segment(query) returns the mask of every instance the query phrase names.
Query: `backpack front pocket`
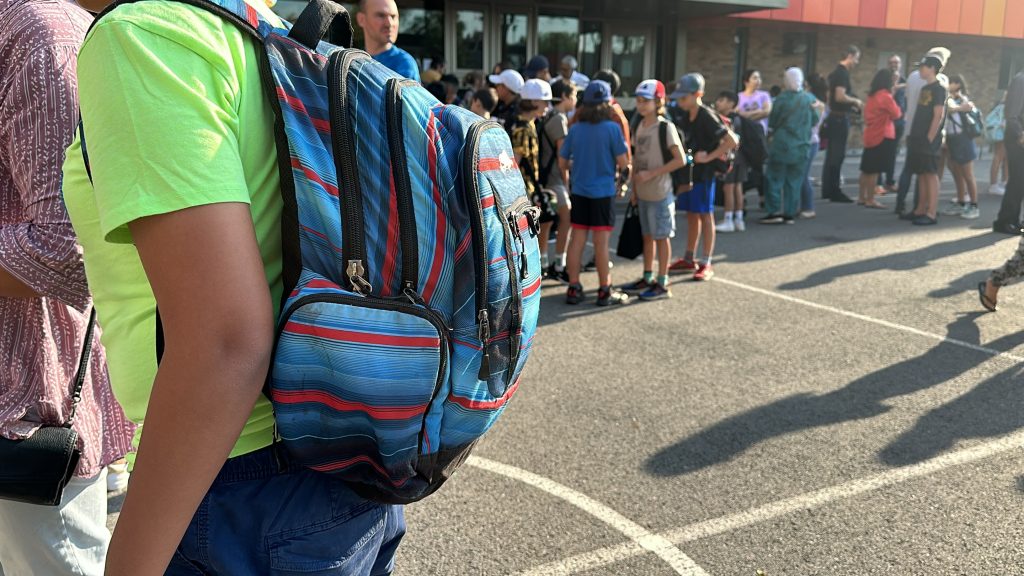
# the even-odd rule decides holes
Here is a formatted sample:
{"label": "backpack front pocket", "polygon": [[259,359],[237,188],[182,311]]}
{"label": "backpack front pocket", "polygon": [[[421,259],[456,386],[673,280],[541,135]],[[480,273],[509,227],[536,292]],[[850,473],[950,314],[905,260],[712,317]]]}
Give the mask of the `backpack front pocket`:
{"label": "backpack front pocket", "polygon": [[309,468],[364,483],[371,477],[391,491],[400,492],[420,470],[431,468],[440,422],[439,411],[431,418],[431,403],[443,393],[448,379],[449,337],[445,324],[432,310],[405,300],[364,297],[343,290],[323,278],[309,279],[289,300],[281,319],[271,383],[271,398],[275,407],[278,432],[294,457]]}

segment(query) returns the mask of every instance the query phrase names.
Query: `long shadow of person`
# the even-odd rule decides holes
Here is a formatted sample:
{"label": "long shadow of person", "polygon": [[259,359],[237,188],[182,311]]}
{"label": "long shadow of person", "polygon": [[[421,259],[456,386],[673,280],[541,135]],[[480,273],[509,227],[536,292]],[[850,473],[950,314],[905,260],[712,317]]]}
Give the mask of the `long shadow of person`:
{"label": "long shadow of person", "polygon": [[839,265],[816,271],[804,279],[783,284],[778,287],[783,290],[797,290],[810,288],[830,283],[840,278],[884,270],[905,271],[924,267],[931,261],[988,247],[995,242],[990,234],[981,234],[966,238],[962,238],[930,245],[923,248],[894,253]]}
{"label": "long shadow of person", "polygon": [[[659,451],[646,462],[645,469],[655,476],[671,476],[691,473],[733,459],[749,448],[763,441],[797,431],[877,416],[891,410],[884,402],[889,399],[918,392],[946,382],[969,370],[990,356],[984,352],[977,351],[946,341],[942,341],[922,355],[889,366],[857,379],[841,389],[821,395],[797,394],[731,417]],[[974,322],[980,313],[963,314],[947,326],[947,338],[975,344],[980,340],[979,330]],[[1024,333],[1004,337],[987,346],[1004,352],[1024,343]],[[1019,418],[1024,423],[1024,410]]]}
{"label": "long shadow of person", "polygon": [[905,432],[879,453],[879,460],[891,466],[904,466],[927,460],[954,446],[960,440],[974,438],[989,438],[1008,434],[1024,426],[1024,380],[1021,366],[1017,365],[1007,369],[987,379],[967,393],[948,403],[929,412],[920,418],[913,428]]}

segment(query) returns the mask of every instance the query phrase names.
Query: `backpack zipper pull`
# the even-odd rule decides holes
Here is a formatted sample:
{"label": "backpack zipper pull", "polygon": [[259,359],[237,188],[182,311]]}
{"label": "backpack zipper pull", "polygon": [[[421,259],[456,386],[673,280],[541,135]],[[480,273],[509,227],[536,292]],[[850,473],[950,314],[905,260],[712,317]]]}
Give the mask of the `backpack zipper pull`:
{"label": "backpack zipper pull", "polygon": [[368,281],[364,278],[365,270],[361,260],[349,260],[346,273],[353,290],[360,295],[364,295],[372,291],[372,287]]}
{"label": "backpack zipper pull", "polygon": [[490,365],[488,347],[488,341],[490,337],[489,315],[486,309],[481,309],[478,314],[478,336],[482,344],[482,350],[483,354],[478,375],[478,380],[487,381],[490,375]]}

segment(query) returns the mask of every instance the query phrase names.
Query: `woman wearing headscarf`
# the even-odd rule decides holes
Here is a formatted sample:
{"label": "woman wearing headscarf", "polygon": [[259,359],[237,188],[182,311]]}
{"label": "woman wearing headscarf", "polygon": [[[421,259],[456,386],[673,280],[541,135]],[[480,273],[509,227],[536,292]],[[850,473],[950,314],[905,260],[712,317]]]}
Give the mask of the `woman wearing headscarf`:
{"label": "woman wearing headscarf", "polygon": [[814,106],[816,98],[803,90],[804,76],[801,69],[792,66],[784,74],[784,90],[774,102],[769,119],[769,146],[765,177],[766,181],[766,209],[768,214],[759,221],[765,224],[793,223],[799,207],[801,190],[804,178],[812,130],[821,115]]}

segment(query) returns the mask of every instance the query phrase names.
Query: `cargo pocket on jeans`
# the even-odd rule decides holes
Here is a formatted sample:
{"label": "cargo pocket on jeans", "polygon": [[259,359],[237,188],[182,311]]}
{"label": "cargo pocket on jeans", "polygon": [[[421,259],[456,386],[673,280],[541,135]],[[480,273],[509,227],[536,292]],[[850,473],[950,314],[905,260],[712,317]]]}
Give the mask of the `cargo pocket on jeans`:
{"label": "cargo pocket on jeans", "polygon": [[309,575],[347,575],[366,574],[376,561],[383,536],[385,521],[383,506],[365,501],[329,521],[298,529],[269,534],[266,539],[270,557],[270,573],[274,576]]}

